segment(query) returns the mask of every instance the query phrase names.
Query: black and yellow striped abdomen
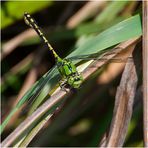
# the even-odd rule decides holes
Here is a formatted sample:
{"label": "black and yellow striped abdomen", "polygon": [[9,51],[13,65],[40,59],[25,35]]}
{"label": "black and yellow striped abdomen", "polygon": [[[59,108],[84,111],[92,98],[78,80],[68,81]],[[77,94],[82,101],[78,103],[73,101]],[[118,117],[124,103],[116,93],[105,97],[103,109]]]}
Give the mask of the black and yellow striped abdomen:
{"label": "black and yellow striped abdomen", "polygon": [[54,50],[53,48],[48,41],[44,35],[40,28],[37,24],[35,20],[30,16],[30,13],[29,15],[26,11],[24,14],[24,19],[27,25],[28,25],[35,30],[40,37],[46,44],[51,52],[52,52],[56,59],[60,58]]}

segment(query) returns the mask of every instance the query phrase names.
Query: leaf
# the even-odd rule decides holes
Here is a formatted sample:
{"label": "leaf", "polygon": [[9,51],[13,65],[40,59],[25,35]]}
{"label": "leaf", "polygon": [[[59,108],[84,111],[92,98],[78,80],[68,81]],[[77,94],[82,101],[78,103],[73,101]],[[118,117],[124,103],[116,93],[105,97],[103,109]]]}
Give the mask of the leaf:
{"label": "leaf", "polygon": [[100,35],[94,36],[89,38],[70,54],[67,56],[70,57],[78,55],[80,56],[81,55],[94,54],[112,46],[127,40],[133,38],[141,36],[142,34],[141,22],[139,14],[135,16],[131,17],[113,26],[99,34]]}
{"label": "leaf", "polygon": [[[101,13],[96,17],[95,21],[99,23],[104,22],[108,23],[115,18],[118,13],[121,12],[122,9],[128,4],[129,4],[130,1],[114,1],[110,2],[110,4],[104,9],[105,10],[101,12],[103,13]],[[108,15],[109,13],[109,17]]]}
{"label": "leaf", "polygon": [[24,12],[26,12],[26,11],[30,13],[31,14],[44,8],[52,4],[52,1],[35,1],[37,2],[33,1],[16,1],[10,2],[12,1],[8,1],[4,3],[3,3],[1,11],[1,29],[2,29],[14,23],[20,19],[24,18],[23,17]]}

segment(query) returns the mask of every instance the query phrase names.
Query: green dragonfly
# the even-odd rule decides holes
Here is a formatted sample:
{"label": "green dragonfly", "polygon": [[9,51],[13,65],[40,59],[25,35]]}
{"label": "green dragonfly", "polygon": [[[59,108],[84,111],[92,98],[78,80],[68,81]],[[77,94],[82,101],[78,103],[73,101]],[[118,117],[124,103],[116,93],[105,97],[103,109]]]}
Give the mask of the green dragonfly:
{"label": "green dragonfly", "polygon": [[[36,22],[30,15],[31,14],[25,13],[24,15],[24,19],[27,25],[28,25],[36,31],[37,33],[47,46],[49,50],[53,53],[58,70],[62,77],[62,81],[61,79],[60,84],[61,88],[69,87],[74,88],[79,88],[82,82],[83,82],[83,78],[81,74],[77,71],[75,64],[69,59],[62,59],[55,51],[48,41],[39,27]],[[47,77],[50,77],[50,75],[47,75]]]}
{"label": "green dragonfly", "polygon": [[[15,112],[26,102],[33,102],[41,93],[45,87],[46,86],[51,86],[53,87],[49,89],[51,90],[57,83],[58,82],[60,82],[60,86],[63,88],[70,87],[70,88],[79,89],[84,81],[82,76],[80,72],[78,72],[74,63],[75,62],[77,62],[73,60],[81,61],[88,60],[97,60],[102,61],[107,60],[109,59],[102,59],[100,55],[102,55],[102,53],[105,53],[105,56],[107,50],[103,49],[103,51],[99,52],[95,51],[98,53],[94,55],[90,54],[84,55],[79,55],[71,57],[69,56],[70,57],[64,59],[60,58],[52,47],[35,21],[28,13],[25,13],[24,15],[24,19],[27,25],[28,25],[35,30],[42,40],[44,41],[48,48],[53,54],[55,58],[56,64],[45,74],[27,91],[19,101],[16,106],[12,110],[0,127],[1,129],[0,133],[2,133],[2,132]],[[120,58],[116,59],[110,59],[116,62],[123,62],[123,60],[120,60]],[[124,25],[128,23],[131,24],[129,21],[125,21],[121,24],[123,25],[124,23]],[[135,19],[137,19],[137,17],[135,17],[131,20],[135,22]],[[126,58],[124,62],[128,61],[127,60],[127,58]],[[115,52],[111,50],[111,52],[109,53]],[[133,25],[136,24],[138,23],[133,23]],[[47,95],[47,92],[44,94]],[[121,25],[117,25],[120,26],[121,29]],[[120,30],[117,31],[121,32]]]}
{"label": "green dragonfly", "polygon": [[37,85],[34,86],[34,89],[32,89],[32,95],[29,100],[31,100],[37,97],[40,93],[43,88],[55,75],[55,70],[59,69],[58,70],[59,74],[57,75],[56,75],[59,80],[59,78],[61,79],[59,85],[60,83],[60,87],[64,89],[68,87],[68,88],[72,88],[76,89],[80,88],[81,85],[83,81],[83,78],[81,74],[77,71],[76,66],[72,61],[75,60],[80,60],[78,59],[85,60],[90,60],[94,59],[101,60],[105,60],[103,59],[99,59],[94,57],[90,57],[87,55],[76,56],[68,58],[66,58],[62,59],[55,51],[48,41],[46,37],[44,35],[40,28],[37,24],[35,20],[33,19],[29,13],[25,12],[24,15],[24,19],[27,25],[28,25],[36,31],[36,32],[47,46],[48,48],[53,54],[55,58],[56,64],[38,81],[39,86]]}

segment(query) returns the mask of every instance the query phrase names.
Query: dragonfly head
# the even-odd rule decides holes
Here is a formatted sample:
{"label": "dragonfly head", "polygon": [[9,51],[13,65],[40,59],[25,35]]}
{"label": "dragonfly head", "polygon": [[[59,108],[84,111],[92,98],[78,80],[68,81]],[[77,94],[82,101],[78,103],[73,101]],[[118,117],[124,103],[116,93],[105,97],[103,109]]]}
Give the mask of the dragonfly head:
{"label": "dragonfly head", "polygon": [[79,88],[81,85],[83,81],[83,78],[81,74],[77,73],[76,73],[73,75],[69,76],[68,80],[67,80],[69,85],[74,88]]}

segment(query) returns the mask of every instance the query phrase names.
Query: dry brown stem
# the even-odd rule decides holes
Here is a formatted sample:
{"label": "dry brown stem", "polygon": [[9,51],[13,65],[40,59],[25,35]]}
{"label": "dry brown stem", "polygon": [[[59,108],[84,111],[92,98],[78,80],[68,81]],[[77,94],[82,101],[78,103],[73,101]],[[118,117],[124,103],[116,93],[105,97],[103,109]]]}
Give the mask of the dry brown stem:
{"label": "dry brown stem", "polygon": [[29,29],[27,30],[13,38],[4,44],[2,47],[1,59],[2,59],[9,54],[19,45],[24,41],[29,38],[36,36],[36,33],[31,29]]}
{"label": "dry brown stem", "polygon": [[138,78],[136,73],[136,69],[134,63],[127,63],[121,79],[120,85],[117,90],[115,104],[112,121],[110,129],[108,139],[107,137],[107,142],[106,146],[109,147],[119,147],[123,145],[127,131],[129,122],[131,118],[133,105],[134,98],[136,91],[137,84]]}
{"label": "dry brown stem", "polygon": [[[37,78],[37,73],[35,68],[34,68],[32,69],[31,69],[27,76],[26,77],[26,78],[22,87],[15,101],[12,106],[13,107],[17,106],[16,105],[25,93],[28,89],[29,91],[29,89],[35,82]],[[11,119],[8,124],[7,127],[7,128],[13,125],[13,124],[18,117],[23,107],[23,105],[15,114]]]}
{"label": "dry brown stem", "polygon": [[[38,75],[38,65],[39,65],[44,53],[45,53],[45,50],[39,50],[42,48],[39,48],[36,52],[32,53],[28,56],[15,66],[11,69],[11,72],[16,73],[18,69],[16,68],[21,68],[21,66],[23,67],[24,65],[22,64],[26,64],[26,62],[30,62],[32,61],[33,66],[32,68],[27,75],[22,87],[14,103],[12,103],[12,108],[16,106],[16,105],[22,97],[29,89],[34,83],[37,79]],[[8,127],[12,126],[16,119],[19,115],[24,106],[24,104],[14,115],[9,122],[7,126]]]}
{"label": "dry brown stem", "polygon": [[122,11],[123,15],[132,15],[138,3],[138,1],[131,1],[129,5],[127,5],[127,6],[123,12]]}
{"label": "dry brown stem", "polygon": [[144,146],[147,147],[148,147],[148,1],[143,1],[143,111],[144,127],[143,125],[144,129],[143,128],[144,135]]}
{"label": "dry brown stem", "polygon": [[89,1],[91,2],[87,2],[76,14],[69,19],[66,26],[69,28],[73,28],[75,27],[83,21],[91,16],[97,13],[99,9],[100,10],[107,2],[108,1]]}
{"label": "dry brown stem", "polygon": [[[141,65],[140,65],[141,63],[139,55],[140,55],[140,49],[138,54],[138,49],[137,52],[133,55],[135,55],[134,57],[135,65],[132,61],[132,63],[127,63],[124,71],[122,77],[119,88],[117,90],[115,104],[113,116],[109,132],[109,134],[106,133],[104,137],[102,139],[100,143],[100,146],[114,147],[118,147],[123,146],[129,123],[131,118],[133,105],[133,101],[135,96],[137,84],[138,76],[140,69]],[[132,50],[130,51],[132,51],[136,44],[135,42],[135,45],[131,46]]]}
{"label": "dry brown stem", "polygon": [[26,57],[23,59],[18,63],[12,67],[9,71],[10,72],[5,73],[1,78],[1,84],[4,84],[6,79],[7,79],[7,75],[8,77],[11,73],[12,76],[12,74],[16,74],[24,68],[24,66],[28,65],[29,64],[33,61],[33,53],[30,54]]}

